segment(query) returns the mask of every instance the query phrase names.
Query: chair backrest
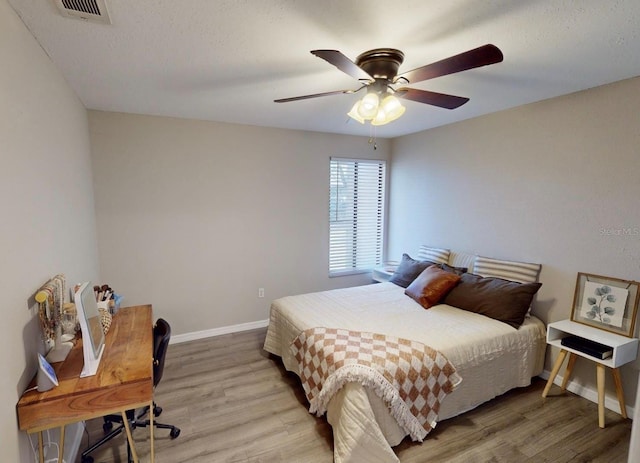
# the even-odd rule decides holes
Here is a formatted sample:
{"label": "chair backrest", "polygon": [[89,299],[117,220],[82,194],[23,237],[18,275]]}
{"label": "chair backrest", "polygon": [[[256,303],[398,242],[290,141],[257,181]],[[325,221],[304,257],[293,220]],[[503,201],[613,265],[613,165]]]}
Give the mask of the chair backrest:
{"label": "chair backrest", "polygon": [[166,354],[171,336],[171,328],[167,321],[159,317],[154,327],[154,351],[153,374],[154,387],[159,383],[162,377],[164,368]]}

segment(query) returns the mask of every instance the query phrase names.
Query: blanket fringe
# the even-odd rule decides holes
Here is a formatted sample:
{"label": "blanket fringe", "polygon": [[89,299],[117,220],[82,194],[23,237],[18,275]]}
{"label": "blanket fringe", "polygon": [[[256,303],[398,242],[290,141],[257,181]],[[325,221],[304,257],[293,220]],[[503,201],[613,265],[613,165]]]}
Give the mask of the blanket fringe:
{"label": "blanket fringe", "polygon": [[[428,432],[411,412],[404,401],[402,400],[398,391],[381,373],[370,367],[358,364],[348,364],[336,370],[325,382],[318,396],[311,400],[309,412],[321,416],[326,412],[329,401],[346,383],[357,382],[362,384],[375,392],[389,408],[391,414],[402,428],[415,441],[422,442]],[[428,423],[431,430],[436,425],[435,421]]]}

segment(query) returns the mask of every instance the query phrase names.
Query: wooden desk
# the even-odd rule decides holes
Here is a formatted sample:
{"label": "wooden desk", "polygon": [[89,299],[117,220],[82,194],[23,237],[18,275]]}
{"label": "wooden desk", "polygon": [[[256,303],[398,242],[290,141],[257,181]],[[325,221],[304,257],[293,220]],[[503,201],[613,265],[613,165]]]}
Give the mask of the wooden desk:
{"label": "wooden desk", "polygon": [[[82,339],[78,341],[65,361],[53,365],[59,382],[58,386],[46,392],[30,391],[25,393],[18,402],[17,409],[19,428],[29,433],[39,433],[40,463],[44,461],[42,435],[42,430],[61,427],[58,461],[62,461],[65,425],[110,414],[121,413],[134,460],[138,462],[130,428],[125,414],[126,410],[148,406],[153,410],[153,325],[151,305],[122,308],[113,318],[110,329],[106,336],[104,352],[96,376],[79,378],[83,364]],[[151,411],[150,418],[151,463],[154,461],[154,438],[153,415]],[[30,387],[36,385],[35,378]]]}

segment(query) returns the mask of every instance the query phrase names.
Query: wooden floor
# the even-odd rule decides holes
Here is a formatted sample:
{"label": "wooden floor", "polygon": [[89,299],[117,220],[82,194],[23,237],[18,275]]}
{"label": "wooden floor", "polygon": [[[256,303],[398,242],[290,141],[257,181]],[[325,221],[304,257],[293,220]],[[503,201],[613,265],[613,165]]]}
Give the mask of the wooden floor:
{"label": "wooden floor", "polygon": [[[331,429],[324,418],[316,418],[308,413],[306,400],[297,377],[285,371],[278,358],[267,355],[262,349],[266,330],[262,329],[184,343],[170,345],[163,378],[156,392],[156,402],[165,409],[158,421],[173,424],[181,428],[181,435],[175,440],[170,439],[166,430],[156,430],[156,462],[163,463],[266,462],[329,463],[333,461]],[[606,410],[607,428],[598,428],[596,404],[569,393],[561,396],[556,385],[543,405],[541,396],[545,381],[536,378],[531,386],[510,392],[461,416],[441,422],[422,444],[405,440],[395,450],[402,463],[537,462],[579,462],[626,463],[632,421]],[[94,453],[95,462],[113,463],[126,461],[125,436],[118,436],[111,445]],[[148,430],[136,429],[134,433],[141,461],[149,461]],[[101,419],[87,423],[88,439],[93,442],[102,436]]]}

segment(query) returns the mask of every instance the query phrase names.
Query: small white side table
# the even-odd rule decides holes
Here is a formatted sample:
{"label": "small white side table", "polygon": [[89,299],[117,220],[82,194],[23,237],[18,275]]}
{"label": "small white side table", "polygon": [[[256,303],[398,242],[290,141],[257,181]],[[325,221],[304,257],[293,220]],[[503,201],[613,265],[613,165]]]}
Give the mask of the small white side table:
{"label": "small white side table", "polygon": [[[578,356],[587,359],[596,363],[598,398],[598,415],[600,428],[605,428],[604,410],[605,388],[605,367],[611,368],[622,417],[627,418],[623,389],[619,367],[636,359],[638,348],[638,339],[622,336],[568,320],[557,321],[547,326],[547,344],[560,348],[560,353],[554,365],[548,381],[542,394],[543,399],[546,397],[568,353],[569,358],[560,390],[565,390],[574,365]],[[612,347],[613,351],[612,357],[605,359],[600,359],[560,344],[563,337],[574,335]]]}

